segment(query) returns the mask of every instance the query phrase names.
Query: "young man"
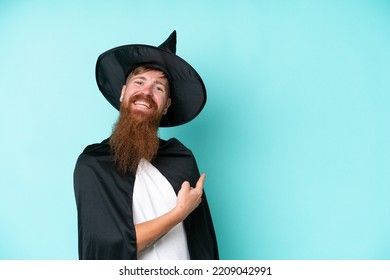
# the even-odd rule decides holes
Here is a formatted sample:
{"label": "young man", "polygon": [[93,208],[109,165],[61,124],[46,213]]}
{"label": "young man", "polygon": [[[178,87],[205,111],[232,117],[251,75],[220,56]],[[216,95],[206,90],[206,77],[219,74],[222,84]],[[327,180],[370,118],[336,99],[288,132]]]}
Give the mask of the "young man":
{"label": "young man", "polygon": [[199,114],[206,102],[206,93],[204,85],[199,75],[189,64],[176,55],[176,32],[173,32],[165,42],[158,47],[143,45],[127,45],[112,49],[99,56],[96,67],[96,76],[99,89],[110,103],[121,112],[111,137],[101,143],[88,146],[79,157],[74,171],[74,185],[78,212],[79,252],[80,259],[218,259],[218,251],[215,233],[208,205],[203,189],[205,174],[200,175],[193,154],[175,138],[165,141],[158,138],[158,128],[174,126],[189,122]]}

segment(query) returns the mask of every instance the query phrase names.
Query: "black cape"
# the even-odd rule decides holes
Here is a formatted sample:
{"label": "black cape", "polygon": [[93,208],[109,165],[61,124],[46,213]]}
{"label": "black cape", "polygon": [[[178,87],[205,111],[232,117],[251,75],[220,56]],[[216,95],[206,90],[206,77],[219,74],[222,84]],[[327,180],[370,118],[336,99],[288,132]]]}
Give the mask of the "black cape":
{"label": "black cape", "polygon": [[[101,143],[88,146],[78,158],[74,173],[74,185],[78,217],[78,231],[79,259],[107,259],[111,260],[132,259],[137,259],[137,252],[135,228],[133,223],[132,208],[132,199],[135,179],[134,175],[122,175],[116,170],[110,150],[108,138]],[[160,140],[160,146],[156,157],[151,163],[164,175],[171,184],[177,194],[185,180],[189,182],[194,187],[200,175],[193,153],[177,140],[173,138],[167,141]],[[186,232],[189,252],[191,259],[219,259],[216,238],[211,216],[205,194],[203,194],[202,203],[184,220],[184,227]]]}

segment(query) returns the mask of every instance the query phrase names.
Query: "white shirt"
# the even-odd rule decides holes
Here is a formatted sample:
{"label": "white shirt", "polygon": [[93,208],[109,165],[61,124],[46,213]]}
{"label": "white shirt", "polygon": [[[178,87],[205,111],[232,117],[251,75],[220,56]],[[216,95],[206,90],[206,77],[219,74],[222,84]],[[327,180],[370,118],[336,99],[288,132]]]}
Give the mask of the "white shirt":
{"label": "white shirt", "polygon": [[[172,186],[166,178],[148,161],[142,159],[139,164],[135,179],[133,198],[133,220],[135,225],[158,217],[172,210],[176,205],[177,197]],[[166,234],[151,246],[138,255],[138,259],[145,260],[161,260],[190,259],[188,249],[186,235],[184,229],[183,224],[179,223]]]}

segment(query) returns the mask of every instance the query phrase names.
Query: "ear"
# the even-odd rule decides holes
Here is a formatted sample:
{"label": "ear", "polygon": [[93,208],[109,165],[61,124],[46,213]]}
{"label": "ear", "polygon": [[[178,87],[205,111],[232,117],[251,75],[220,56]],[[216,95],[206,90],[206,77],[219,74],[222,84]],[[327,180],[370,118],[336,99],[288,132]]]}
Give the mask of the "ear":
{"label": "ear", "polygon": [[122,87],[120,99],[120,102],[122,102],[125,94],[126,89],[126,85],[123,85]]}
{"label": "ear", "polygon": [[171,104],[171,98],[168,98],[165,105],[165,110],[164,108],[165,112],[166,112],[170,106]]}

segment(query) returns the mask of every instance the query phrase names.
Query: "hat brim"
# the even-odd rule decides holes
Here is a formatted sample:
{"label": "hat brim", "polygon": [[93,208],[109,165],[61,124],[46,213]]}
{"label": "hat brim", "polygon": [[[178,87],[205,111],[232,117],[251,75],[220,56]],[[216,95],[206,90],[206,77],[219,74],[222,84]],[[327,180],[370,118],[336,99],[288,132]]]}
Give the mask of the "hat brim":
{"label": "hat brim", "polygon": [[146,45],[125,45],[108,50],[99,56],[96,65],[96,78],[99,89],[112,106],[119,110],[120,106],[120,96],[122,87],[125,83],[127,77],[133,69],[141,65],[154,65],[159,68],[169,76],[171,105],[166,115],[163,116],[160,125],[162,127],[170,127],[180,125],[188,122],[194,119],[202,110],[206,102],[206,90],[202,79],[192,66],[175,54],[157,47]]}

